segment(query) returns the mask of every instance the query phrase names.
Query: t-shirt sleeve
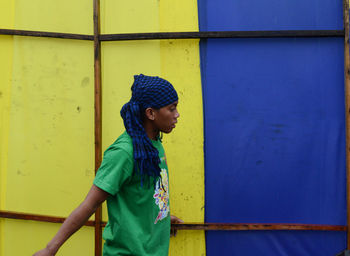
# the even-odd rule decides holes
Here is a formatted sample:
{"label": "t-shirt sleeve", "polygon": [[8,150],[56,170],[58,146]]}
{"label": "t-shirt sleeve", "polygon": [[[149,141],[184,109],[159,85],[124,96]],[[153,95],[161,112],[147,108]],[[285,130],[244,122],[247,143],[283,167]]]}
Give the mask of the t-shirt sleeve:
{"label": "t-shirt sleeve", "polygon": [[112,195],[115,195],[120,189],[126,180],[127,181],[132,175],[133,169],[133,165],[132,160],[130,156],[127,152],[122,149],[118,148],[112,148],[107,150],[104,154],[103,160],[96,174],[93,184]]}

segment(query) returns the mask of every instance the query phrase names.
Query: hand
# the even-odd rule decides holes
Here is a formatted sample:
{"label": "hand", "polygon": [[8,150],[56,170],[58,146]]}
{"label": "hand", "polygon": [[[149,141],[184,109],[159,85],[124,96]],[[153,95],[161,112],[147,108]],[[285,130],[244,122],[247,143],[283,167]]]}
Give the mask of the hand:
{"label": "hand", "polygon": [[[179,218],[175,216],[171,215],[171,224],[181,224],[185,222]],[[177,230],[175,228],[171,227],[171,230],[170,235],[175,237],[177,233]]]}
{"label": "hand", "polygon": [[47,247],[35,253],[33,256],[53,256],[56,254],[52,252],[51,252]]}

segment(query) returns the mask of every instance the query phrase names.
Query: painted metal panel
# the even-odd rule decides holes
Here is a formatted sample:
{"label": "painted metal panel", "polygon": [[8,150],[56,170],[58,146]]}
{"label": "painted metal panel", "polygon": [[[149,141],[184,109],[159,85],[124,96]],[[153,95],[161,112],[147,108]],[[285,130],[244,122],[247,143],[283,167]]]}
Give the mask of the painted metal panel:
{"label": "painted metal panel", "polygon": [[[13,48],[13,67],[11,77],[11,89],[9,117],[6,124],[8,133],[4,136],[8,139],[6,174],[1,177],[6,185],[6,190],[2,196],[3,201],[1,207],[5,210],[60,216],[66,216],[81,202],[93,179],[93,106],[92,66],[93,61],[92,42],[64,41],[57,39],[21,38],[15,38]],[[50,224],[38,224],[37,239],[30,235],[31,222],[5,220],[2,227],[5,235],[2,239],[4,244],[4,255],[19,255],[32,254],[35,250],[45,246],[48,239],[59,226]],[[78,253],[78,244],[89,243],[81,251],[88,255],[87,251],[92,247],[91,242],[84,241],[84,235],[89,234],[93,237],[93,228],[80,232],[82,240],[75,244],[67,243],[61,252]],[[13,246],[14,237],[18,237],[27,242],[20,246]]]}
{"label": "painted metal panel", "polygon": [[310,255],[334,256],[338,253],[344,250],[344,244],[346,244],[346,232],[337,232],[325,231],[321,232],[309,231],[295,231],[291,232],[287,231],[247,231],[233,232],[217,231],[210,233],[207,242],[207,255],[246,255],[250,256],[257,255],[285,256],[296,255],[301,255],[305,256]]}
{"label": "painted metal panel", "polygon": [[[212,221],[229,221],[298,222],[302,216],[304,222],[318,224],[345,224],[345,161],[343,70],[342,39],[301,39],[297,41],[288,39],[269,39],[251,40],[213,40],[207,47],[207,68],[205,92],[207,175],[213,175],[207,180],[206,188],[210,191],[232,196],[233,204],[242,192],[246,200],[240,200],[244,207],[238,210],[236,204],[222,205],[220,201],[208,195],[208,207],[214,209],[205,216]],[[231,178],[225,186],[217,186],[219,181],[225,181],[226,176]],[[277,203],[274,209],[275,217],[270,216],[272,206]],[[220,176],[212,170],[221,170]],[[253,210],[259,208],[259,217]],[[227,207],[231,215],[225,214]],[[265,208],[262,204],[270,206]]]}
{"label": "painted metal panel", "polygon": [[[6,22],[0,25],[1,28],[8,29],[28,30],[69,33],[88,34],[93,34],[93,5],[92,1],[75,1],[63,0],[58,2],[54,2],[43,0],[34,0],[30,1],[22,0],[7,0],[2,2],[8,2],[13,6],[15,13],[13,26],[7,26]],[[5,8],[2,4],[2,11],[7,12],[9,11],[6,3]]]}
{"label": "painted metal panel", "polygon": [[241,0],[237,1],[221,0],[215,1],[203,0],[198,2],[199,6],[199,22],[201,31],[220,31],[224,30],[228,31],[233,30],[306,30],[313,30],[320,29],[331,30],[342,29],[343,25],[342,18],[342,1],[324,0],[320,1],[314,0],[305,1],[301,0],[287,1],[289,0],[264,0],[266,1],[253,0],[245,1]]}
{"label": "painted metal panel", "polygon": [[[210,39],[201,41],[201,63],[205,124],[205,156],[206,222],[288,223],[333,224],[346,225],[345,143],[343,38],[298,38],[281,39]],[[201,31],[224,30],[329,29],[342,29],[342,4],[326,0],[321,3],[314,1],[306,3],[299,1],[288,2],[228,1],[215,2],[201,1],[199,8]],[[329,255],[338,253],[346,247],[346,233],[277,231],[222,232],[208,231],[207,236],[207,255],[217,255],[218,250],[224,255]]]}

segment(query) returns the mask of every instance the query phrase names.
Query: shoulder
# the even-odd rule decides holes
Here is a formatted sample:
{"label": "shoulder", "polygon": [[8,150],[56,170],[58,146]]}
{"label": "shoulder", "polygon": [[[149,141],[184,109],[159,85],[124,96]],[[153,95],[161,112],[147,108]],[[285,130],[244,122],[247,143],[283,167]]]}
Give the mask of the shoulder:
{"label": "shoulder", "polygon": [[131,137],[130,137],[126,131],[120,135],[114,143],[110,145],[104,153],[104,156],[108,155],[112,155],[116,152],[123,152],[129,156],[131,158],[133,158],[133,146]]}

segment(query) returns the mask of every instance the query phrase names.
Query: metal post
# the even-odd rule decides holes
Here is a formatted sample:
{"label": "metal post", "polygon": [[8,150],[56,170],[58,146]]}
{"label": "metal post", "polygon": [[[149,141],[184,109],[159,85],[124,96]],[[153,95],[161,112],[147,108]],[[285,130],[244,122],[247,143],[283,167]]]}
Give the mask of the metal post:
{"label": "metal post", "polygon": [[[100,165],[102,160],[102,118],[102,112],[101,79],[101,43],[99,38],[100,32],[100,0],[93,0],[93,12],[94,34],[94,80],[95,110],[95,175]],[[95,213],[95,256],[101,256],[102,248],[102,228],[101,224],[102,220],[102,207],[100,206]]]}

